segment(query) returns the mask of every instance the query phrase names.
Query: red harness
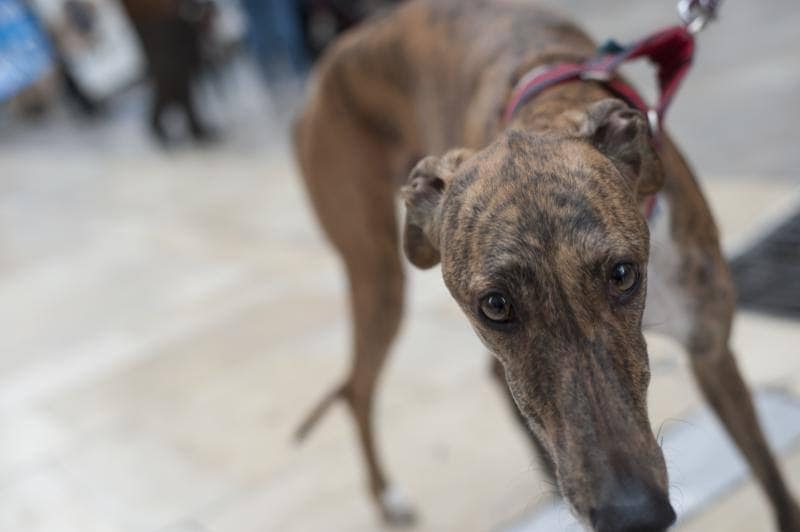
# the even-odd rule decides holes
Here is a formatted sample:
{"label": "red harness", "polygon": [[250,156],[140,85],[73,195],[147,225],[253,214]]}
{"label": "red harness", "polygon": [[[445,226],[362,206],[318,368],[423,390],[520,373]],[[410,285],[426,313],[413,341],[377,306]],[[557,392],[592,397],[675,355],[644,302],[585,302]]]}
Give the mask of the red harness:
{"label": "red harness", "polygon": [[[547,88],[565,82],[577,80],[589,80],[603,83],[610,91],[647,115],[654,135],[658,133],[665,113],[681,81],[691,65],[694,49],[694,36],[683,26],[675,26],[657,32],[627,47],[623,47],[611,40],[599,48],[598,55],[581,63],[562,63],[535,68],[522,77],[515,87],[504,113],[504,119],[508,124],[520,107]],[[649,106],[636,90],[616,76],[617,69],[624,63],[645,56],[656,65],[660,95],[656,107]]]}
{"label": "red harness", "polygon": [[[509,123],[519,108],[546,89],[561,83],[577,80],[588,80],[600,82],[613,93],[644,113],[648,119],[653,139],[657,142],[665,114],[680,83],[690,67],[694,50],[694,37],[685,26],[675,26],[657,32],[624,48],[611,40],[599,48],[596,56],[580,63],[562,63],[537,67],[522,77],[515,87],[504,113],[504,122]],[[656,107],[649,106],[636,90],[617,76],[616,71],[623,63],[646,56],[657,68],[658,85],[660,94]],[[645,216],[649,219],[655,205],[655,196],[646,199],[643,208]]]}

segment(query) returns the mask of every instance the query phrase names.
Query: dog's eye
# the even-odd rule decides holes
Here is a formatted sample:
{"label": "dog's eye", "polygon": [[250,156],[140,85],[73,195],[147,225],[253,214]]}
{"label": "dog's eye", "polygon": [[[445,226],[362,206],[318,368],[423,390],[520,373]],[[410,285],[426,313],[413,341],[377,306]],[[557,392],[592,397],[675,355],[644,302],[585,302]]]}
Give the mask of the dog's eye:
{"label": "dog's eye", "polygon": [[480,302],[480,311],[483,317],[493,322],[502,323],[507,323],[513,318],[513,309],[509,300],[502,293],[494,292],[483,297]]}
{"label": "dog's eye", "polygon": [[634,293],[639,284],[639,271],[635,264],[631,263],[622,262],[614,265],[609,274],[609,289],[612,296],[622,301]]}

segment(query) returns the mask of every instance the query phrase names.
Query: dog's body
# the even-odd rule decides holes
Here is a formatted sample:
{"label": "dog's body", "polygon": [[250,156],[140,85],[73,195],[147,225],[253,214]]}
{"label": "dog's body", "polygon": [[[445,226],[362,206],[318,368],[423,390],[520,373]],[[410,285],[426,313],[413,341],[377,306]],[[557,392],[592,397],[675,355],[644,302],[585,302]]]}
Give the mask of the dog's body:
{"label": "dog's body", "polygon": [[[407,208],[403,248],[413,264],[426,268],[441,262],[444,281],[495,358],[497,374],[507,382],[515,403],[575,513],[598,530],[663,530],[675,519],[666,497],[666,469],[646,416],[646,394],[649,372],[641,330],[646,278],[650,278],[644,323],[654,323],[685,346],[702,391],[723,421],[770,498],[781,530],[800,531],[800,512],[783,481],[757,423],[752,404],[728,346],[735,298],[713,221],[690,169],[665,133],[655,154],[640,115],[614,99],[601,83],[578,81],[551,87],[519,110],[510,125],[502,121],[503,110],[519,77],[536,66],[591,57],[596,45],[571,23],[520,2],[413,1],[343,37],[323,58],[295,133],[296,151],[312,202],[325,231],[343,259],[349,279],[354,327],[354,364],[347,380],[324,399],[301,429],[303,435],[335,399],[344,398],[355,416],[368,467],[372,492],[386,520],[404,523],[411,515],[390,496],[390,487],[376,456],[370,418],[375,385],[402,315],[403,275],[394,200],[412,166],[425,156],[402,189]],[[646,197],[660,190],[650,232],[639,209]]]}

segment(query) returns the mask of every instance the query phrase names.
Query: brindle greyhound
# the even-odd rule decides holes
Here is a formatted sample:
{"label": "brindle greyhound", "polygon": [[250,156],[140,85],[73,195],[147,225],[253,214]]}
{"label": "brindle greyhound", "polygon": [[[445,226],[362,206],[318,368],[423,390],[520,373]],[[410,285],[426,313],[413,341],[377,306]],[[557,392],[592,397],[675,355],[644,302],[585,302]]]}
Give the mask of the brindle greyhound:
{"label": "brindle greyhound", "polygon": [[[407,206],[402,247],[411,263],[425,269],[440,263],[445,284],[494,358],[497,371],[575,514],[598,531],[654,531],[668,528],[676,517],[669,503],[665,462],[648,420],[646,394],[650,376],[647,349],[642,332],[643,314],[667,310],[663,329],[687,348],[699,386],[747,460],[771,501],[780,530],[800,532],[800,510],[786,486],[757,421],[752,402],[728,345],[735,297],[713,220],[688,164],[665,133],[655,151],[643,115],[611,96],[603,85],[589,80],[563,83],[543,91],[505,124],[500,115],[517,80],[536,65],[585,59],[593,54],[596,45],[575,25],[546,11],[508,1],[418,0],[345,35],[321,60],[295,133],[296,152],[316,214],[344,262],[348,276],[354,329],[354,359],[350,375],[315,408],[298,433],[301,438],[338,397],[345,400],[355,418],[368,469],[371,493],[387,522],[407,523],[413,514],[395,499],[377,457],[370,414],[376,384],[401,318],[404,279],[394,201],[399,188]],[[660,213],[649,228],[641,209],[644,198],[659,190]],[[421,153],[435,154],[418,162],[404,187],[401,181]]]}

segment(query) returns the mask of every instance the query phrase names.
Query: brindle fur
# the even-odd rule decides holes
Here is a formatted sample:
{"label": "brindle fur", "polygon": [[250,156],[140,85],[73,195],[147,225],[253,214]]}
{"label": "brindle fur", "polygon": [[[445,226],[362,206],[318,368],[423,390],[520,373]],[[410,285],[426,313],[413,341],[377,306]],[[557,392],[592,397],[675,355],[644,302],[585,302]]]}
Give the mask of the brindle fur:
{"label": "brindle fur", "polygon": [[[335,399],[344,398],[354,415],[367,465],[371,491],[386,520],[407,523],[412,515],[386,501],[389,483],[376,455],[371,418],[372,396],[402,315],[404,281],[394,201],[410,167],[425,153],[401,191],[407,207],[403,247],[410,261],[423,269],[441,262],[444,281],[496,361],[495,368],[554,471],[560,490],[577,515],[598,530],[663,529],[671,522],[665,464],[647,418],[646,395],[650,374],[642,328],[647,276],[656,277],[674,292],[684,319],[666,330],[686,347],[700,388],[740,448],[771,501],[781,531],[800,531],[800,510],[787,489],[758,424],[751,400],[728,346],[735,297],[712,217],[688,166],[666,133],[654,152],[642,118],[593,82],[570,82],[548,89],[520,110],[511,125],[502,124],[501,115],[516,80],[536,65],[592,55],[595,45],[579,28],[558,16],[523,3],[504,1],[421,0],[412,2],[345,35],[319,62],[303,114],[294,129],[296,151],[312,202],[324,230],[344,261],[349,281],[354,331],[354,358],[350,375],[316,407],[298,433],[302,438]],[[649,229],[638,207],[644,196],[660,189],[660,202],[669,211],[667,234],[675,252],[664,258],[650,254]],[[606,271],[616,260],[641,264],[642,288],[625,304],[608,299]],[[512,297],[517,320],[512,327],[496,327],[480,318],[477,308],[481,294],[500,289]],[[639,513],[659,514],[650,526],[620,515],[635,497],[646,497]],[[648,299],[648,310],[660,303]]]}

